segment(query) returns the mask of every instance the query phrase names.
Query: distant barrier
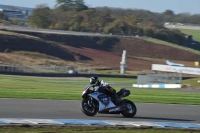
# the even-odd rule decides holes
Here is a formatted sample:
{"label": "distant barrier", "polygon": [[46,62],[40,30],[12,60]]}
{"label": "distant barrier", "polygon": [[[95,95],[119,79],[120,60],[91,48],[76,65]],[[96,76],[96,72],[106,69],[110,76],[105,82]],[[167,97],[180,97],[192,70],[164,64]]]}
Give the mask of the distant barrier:
{"label": "distant barrier", "polygon": [[25,65],[11,64],[7,65],[9,64],[0,64],[0,72],[9,72],[16,73],[14,72],[21,73],[55,73],[72,74],[78,74],[76,73],[84,74],[88,74],[95,73],[95,69],[91,67],[83,67],[67,66],[50,65]]}
{"label": "distant barrier", "polygon": [[182,82],[182,74],[180,73],[174,73],[165,72],[161,73],[155,73],[145,74],[141,74],[137,76],[137,83],[140,84],[181,84]]}
{"label": "distant barrier", "polygon": [[97,74],[95,69],[90,67],[74,67],[74,69],[72,69],[76,71],[76,73],[70,73],[68,72],[72,70],[71,68],[73,67],[65,66],[57,66],[53,65],[49,66],[41,65],[33,65],[29,66],[19,65],[10,65],[0,64],[0,74],[7,75],[12,75],[29,76],[46,77],[88,77],[97,76],[101,77],[118,78],[131,78],[136,79],[137,77],[138,76],[122,75],[102,74]]}
{"label": "distant barrier", "polygon": [[133,84],[132,87],[141,88],[181,88],[182,84],[182,74],[180,73],[174,73],[164,72],[160,73],[162,72],[158,73],[143,74],[139,74],[137,77],[137,84]]}
{"label": "distant barrier", "polygon": [[141,88],[162,88],[160,89],[169,88],[180,88],[183,86],[180,84],[144,84],[146,85],[138,84],[133,84],[132,87]]}
{"label": "distant barrier", "polygon": [[0,26],[0,30],[16,31],[20,31],[33,32],[42,33],[57,34],[73,35],[77,35],[92,36],[112,36],[109,34],[98,33],[84,32],[71,31],[61,30],[46,29],[38,28],[33,28],[29,27],[17,26],[11,25],[13,26]]}

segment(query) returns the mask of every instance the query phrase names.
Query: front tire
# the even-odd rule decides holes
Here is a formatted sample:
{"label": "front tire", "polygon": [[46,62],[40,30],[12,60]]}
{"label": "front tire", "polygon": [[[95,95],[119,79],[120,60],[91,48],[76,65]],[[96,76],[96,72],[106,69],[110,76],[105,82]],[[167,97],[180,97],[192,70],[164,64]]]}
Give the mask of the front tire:
{"label": "front tire", "polygon": [[134,117],[136,115],[137,111],[137,109],[135,105],[132,101],[128,100],[124,100],[122,101],[123,103],[123,108],[121,112],[121,114],[125,117]]}
{"label": "front tire", "polygon": [[81,110],[85,115],[90,116],[95,116],[97,114],[98,110],[98,103],[97,105],[96,101],[93,100],[92,104],[90,106],[89,103],[89,98],[87,99],[83,99],[81,103]]}

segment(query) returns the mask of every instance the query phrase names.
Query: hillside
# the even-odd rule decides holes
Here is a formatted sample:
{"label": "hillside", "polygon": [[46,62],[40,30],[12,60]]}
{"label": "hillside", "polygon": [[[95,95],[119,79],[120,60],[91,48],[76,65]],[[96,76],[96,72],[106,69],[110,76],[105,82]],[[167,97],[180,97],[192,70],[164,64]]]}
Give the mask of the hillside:
{"label": "hillside", "polygon": [[197,40],[200,44],[200,29],[199,31],[200,28],[197,28],[193,30],[189,29],[179,29],[181,32],[189,35],[192,35],[196,42]]}
{"label": "hillside", "polygon": [[200,55],[193,53],[189,51],[151,42],[149,42],[140,38],[132,37],[105,37],[83,36],[67,35],[45,34],[41,33],[21,32],[20,33],[7,31],[0,31],[0,61],[5,63],[26,64],[49,64],[80,66],[89,66],[97,68],[119,69],[119,63],[121,60],[122,51],[126,49],[128,56],[127,61],[128,65],[127,69],[130,71],[150,70],[151,64],[156,63],[160,63],[165,64],[166,59],[176,62],[185,64],[188,66],[193,66],[195,61],[200,61]]}

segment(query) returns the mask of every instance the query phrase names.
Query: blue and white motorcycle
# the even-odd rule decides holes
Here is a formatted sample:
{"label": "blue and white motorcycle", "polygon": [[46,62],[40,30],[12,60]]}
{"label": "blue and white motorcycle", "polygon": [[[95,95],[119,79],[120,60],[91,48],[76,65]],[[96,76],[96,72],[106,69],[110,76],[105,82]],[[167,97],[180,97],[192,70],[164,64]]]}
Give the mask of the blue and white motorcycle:
{"label": "blue and white motorcycle", "polygon": [[[82,98],[83,98],[81,105],[81,109],[84,114],[88,116],[94,116],[98,113],[111,114],[121,114],[125,117],[133,117],[136,115],[137,109],[135,105],[132,101],[125,99],[121,99],[120,101],[120,103],[116,104],[115,103],[108,95],[105,95],[105,94],[95,90],[92,86],[92,85],[89,84],[85,89],[82,94]],[[117,94],[120,98],[122,98],[130,95],[130,91],[128,89],[122,88]],[[92,88],[94,89],[91,89]]]}

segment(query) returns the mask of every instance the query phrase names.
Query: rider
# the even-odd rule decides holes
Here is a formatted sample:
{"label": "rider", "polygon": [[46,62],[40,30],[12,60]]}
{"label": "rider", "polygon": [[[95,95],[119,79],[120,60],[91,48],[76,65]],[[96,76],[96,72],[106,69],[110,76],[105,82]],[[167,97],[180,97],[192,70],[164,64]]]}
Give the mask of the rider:
{"label": "rider", "polygon": [[96,77],[91,77],[90,80],[90,84],[92,84],[96,92],[98,89],[98,91],[103,93],[107,95],[110,95],[111,99],[114,98],[114,100],[116,103],[116,104],[120,103],[120,99],[116,92],[116,90],[110,86],[108,86],[110,85],[102,80],[100,81],[98,77],[94,76]]}

